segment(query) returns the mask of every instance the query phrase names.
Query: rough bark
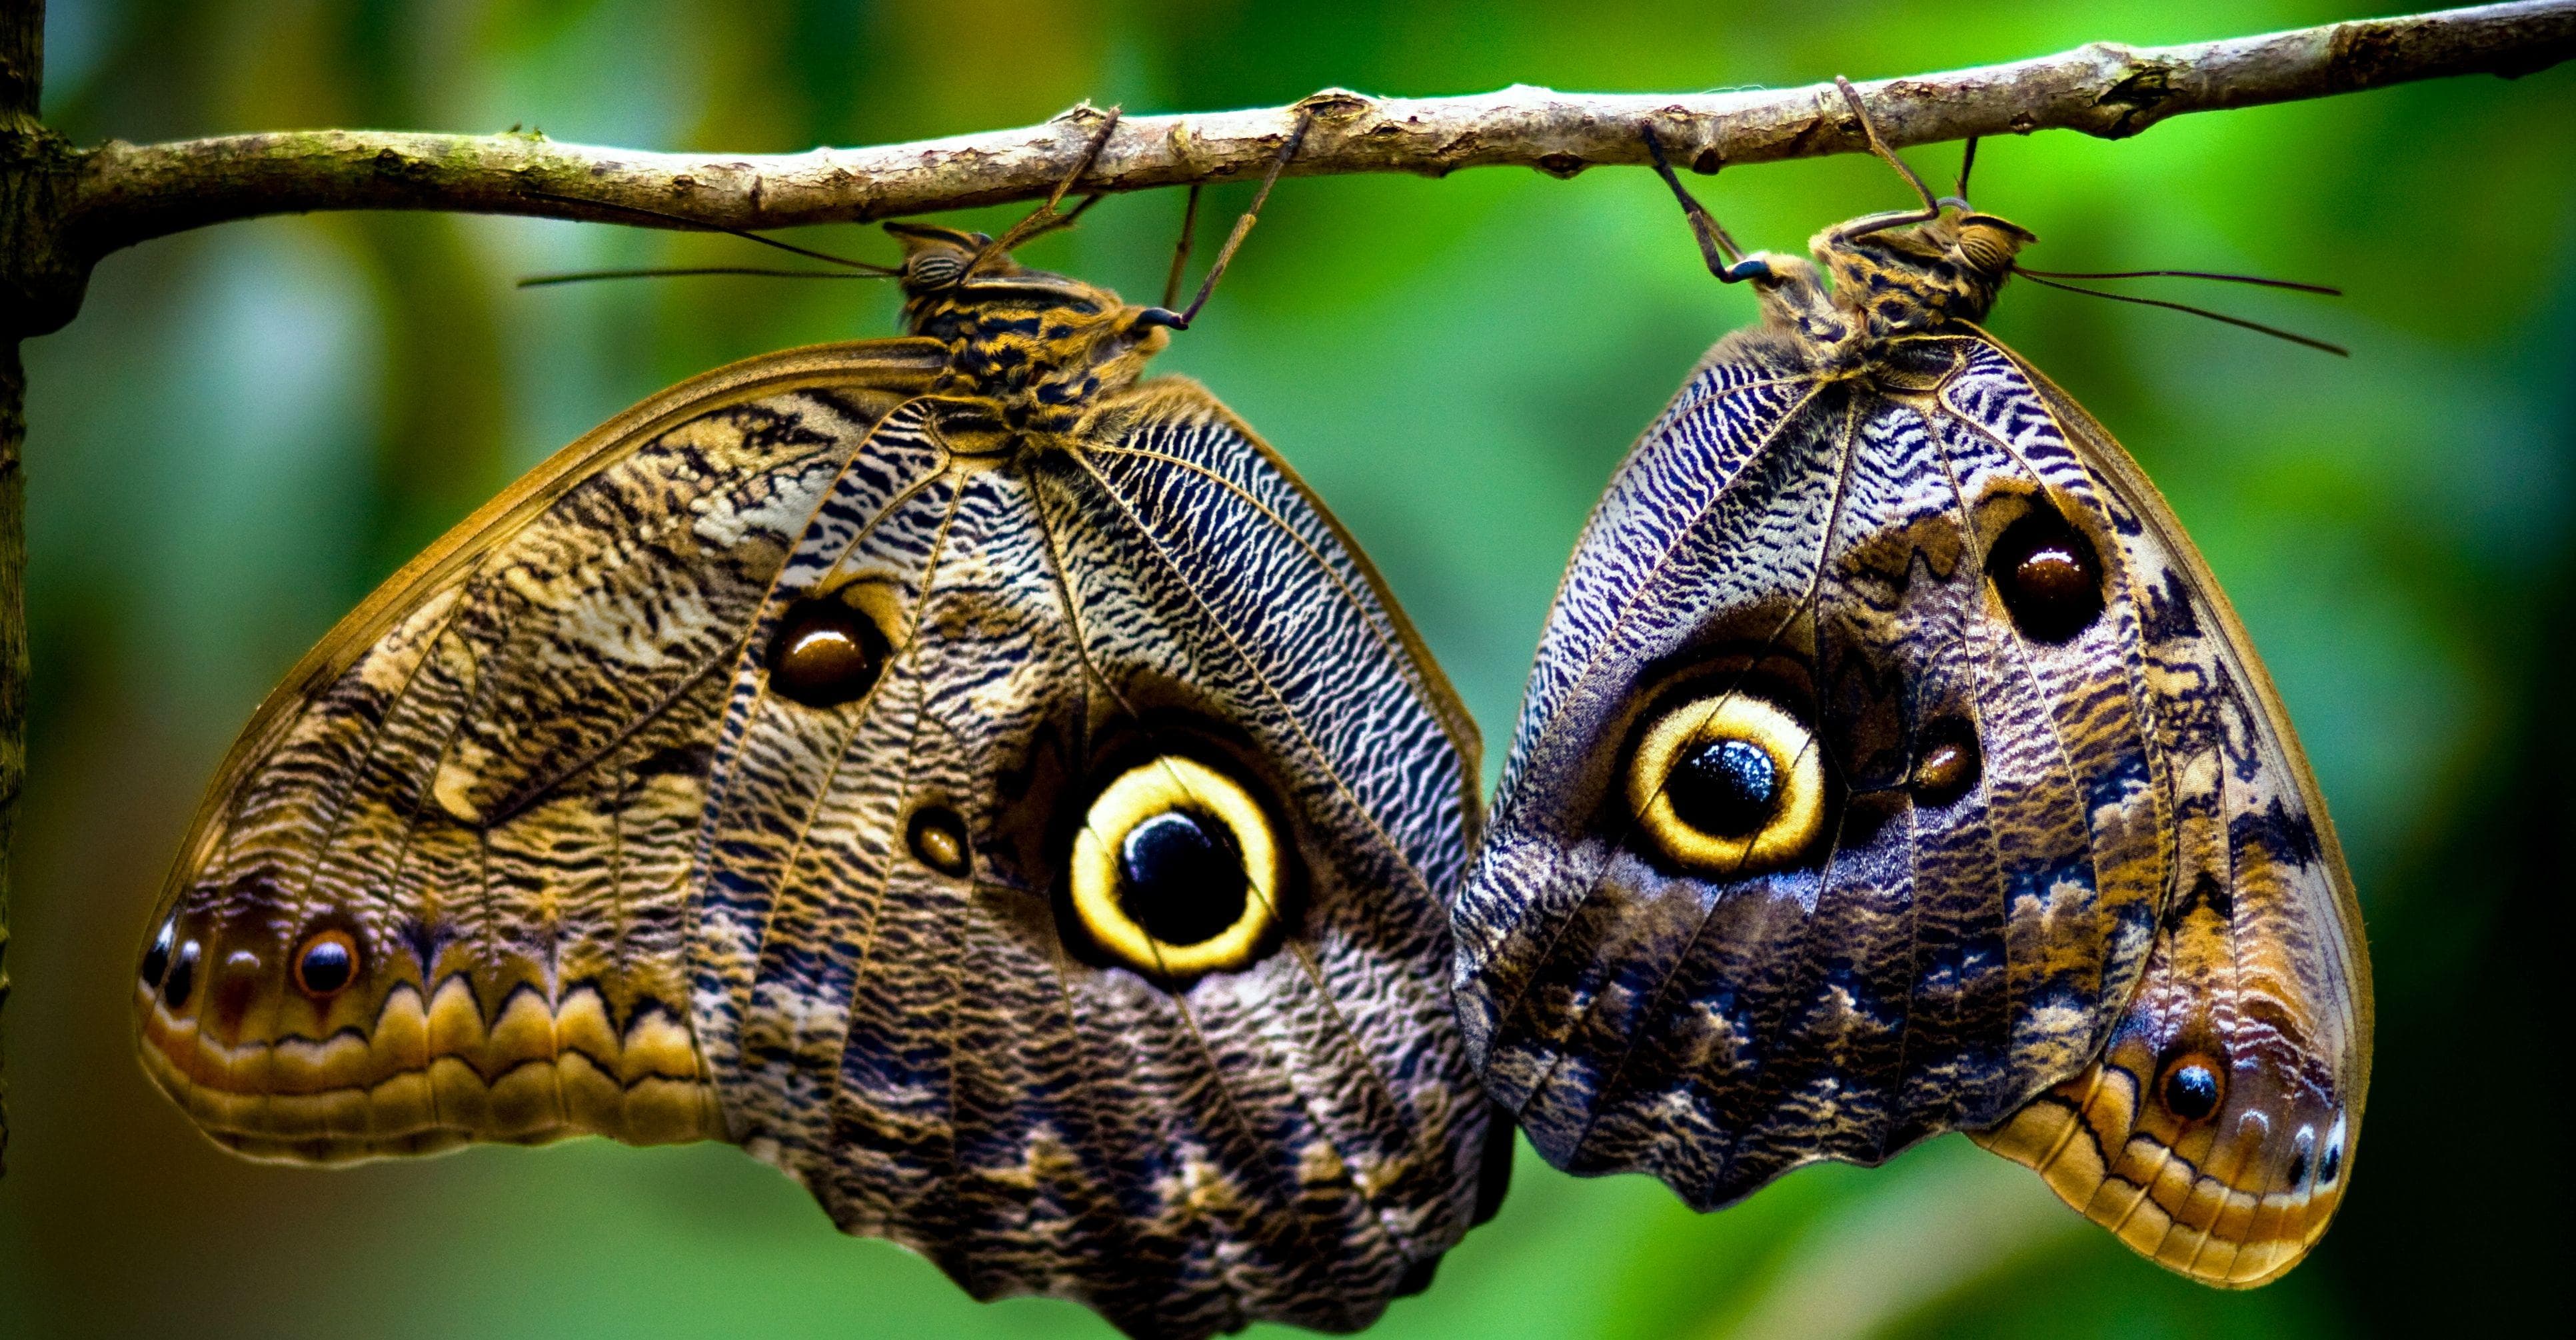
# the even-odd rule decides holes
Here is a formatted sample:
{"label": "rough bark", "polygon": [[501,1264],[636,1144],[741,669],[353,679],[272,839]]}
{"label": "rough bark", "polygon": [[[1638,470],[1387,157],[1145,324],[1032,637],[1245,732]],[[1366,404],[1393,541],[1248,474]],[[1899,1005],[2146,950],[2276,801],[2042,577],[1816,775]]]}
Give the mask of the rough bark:
{"label": "rough bark", "polygon": [[[343,208],[456,210],[643,221],[581,202],[598,201],[739,228],[859,221],[1043,196],[1067,172],[1101,113],[1085,105],[1036,127],[907,144],[780,155],[666,154],[556,143],[534,134],[479,136],[329,130],[248,135],[141,146],[112,143],[83,154],[65,219],[89,254],[207,223],[271,213]],[[1516,165],[1569,176],[1591,165],[1647,162],[1639,127],[1647,121],[1697,169],[1864,150],[1858,126],[1829,82],[1788,90],[1676,95],[1580,95],[1524,86],[1468,97],[1396,100],[1330,89],[1285,108],[1127,118],[1080,188],[1114,193],[1261,173],[1302,110],[1316,119],[1289,175],[1395,172],[1441,175],[1464,167]],[[1859,85],[1880,128],[1899,146],[2057,127],[2120,139],[2173,115],[2309,98],[2463,73],[2523,75],[2576,55],[2576,0],[2527,1],[2156,49],[2101,43],[2034,60]]]}
{"label": "rough bark", "polygon": [[[53,159],[58,147],[38,122],[43,6],[35,0],[0,2],[0,301],[14,309],[0,325],[0,1024],[8,995],[8,902],[14,876],[13,837],[24,777],[28,657],[24,620],[25,516],[21,450],[25,436],[24,375],[17,346],[25,331],[19,320],[29,306],[21,286],[21,258],[50,253],[50,189],[58,178],[36,166]],[[0,1172],[4,1172],[9,1132],[4,1068],[0,1070]]]}

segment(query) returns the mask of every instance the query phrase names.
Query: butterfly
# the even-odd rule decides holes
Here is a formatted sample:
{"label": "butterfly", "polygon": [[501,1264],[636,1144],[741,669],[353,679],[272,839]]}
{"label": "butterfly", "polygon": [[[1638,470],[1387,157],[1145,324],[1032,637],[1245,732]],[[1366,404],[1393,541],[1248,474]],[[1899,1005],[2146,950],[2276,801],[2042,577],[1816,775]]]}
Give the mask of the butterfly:
{"label": "butterfly", "polygon": [[1449,1005],[1447,908],[1480,815],[1476,730],[1376,572],[1286,463],[1200,385],[1140,374],[1190,316],[1017,263],[1014,248],[1079,216],[1056,209],[1117,126],[1109,113],[1055,196],[1002,238],[896,223],[909,336],[770,353],[685,381],[614,418],[533,472],[400,572],[325,638],[258,712],[218,774],[152,923],[135,988],[140,1053],[148,1073],[217,1141],[252,1157],[330,1162],[595,1133],[638,1144],[729,1139],[803,1183],[845,1232],[888,1236],[928,1256],[978,1298],[1030,1292],[1080,1299],[1134,1335],[1201,1336],[1264,1319],[1349,1331],[1428,1281],[1439,1256],[1501,1198],[1513,1127],[1490,1117]]}
{"label": "butterfly", "polygon": [[2273,685],[2209,570],[2146,475],[2076,401],[1979,326],[2031,233],[1955,197],[1937,200],[1885,145],[1846,82],[1862,136],[1915,186],[1921,206],[1828,228],[1805,257],[1743,254],[1650,148],[1717,276],[1755,286],[1764,320],[1717,343],[1620,468],[1580,538],[1539,647],[1492,818],[1457,906],[1461,1018],[1480,1071],[1550,1163],[1581,1173],[1649,1171],[1702,1211],[1729,1204],[1806,1161],[1876,1162],[1951,1128],[2041,1173],[2060,1197],[2154,1260],[2212,1284],[2249,1287],[2291,1267],[2323,1233],[2349,1178],[2369,1071],[2370,983],[2353,888],[2322,801]]}

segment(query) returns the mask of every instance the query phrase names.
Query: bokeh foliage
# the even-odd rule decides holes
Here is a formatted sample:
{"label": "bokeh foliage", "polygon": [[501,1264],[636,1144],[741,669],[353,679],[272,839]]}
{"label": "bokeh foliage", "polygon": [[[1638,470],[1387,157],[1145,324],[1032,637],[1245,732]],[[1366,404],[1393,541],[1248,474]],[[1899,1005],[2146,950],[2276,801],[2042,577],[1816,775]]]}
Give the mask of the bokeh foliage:
{"label": "bokeh foliage", "polygon": [[[2028,1174],[1946,1138],[1878,1170],[1808,1169],[1728,1213],[1698,1218],[1642,1178],[1574,1181],[1523,1156],[1512,1200],[1379,1335],[2340,1335],[2566,1315],[2556,1083],[2572,820],[2567,647],[2576,583],[2576,69],[2511,83],[2481,78],[2180,121],[2119,145],[2058,133],[1986,146],[1977,200],[2034,228],[2054,269],[2210,266],[2342,283],[2340,304],[2251,292],[2186,294],[2353,345],[2349,363],[2187,318],[2038,291],[2011,292],[1994,324],[2122,434],[2195,532],[2269,659],[2317,765],[2361,885],[2379,977],[2378,1063],[2354,1193],[2315,1259],[2269,1290],[2226,1296],[2163,1275],[2063,1209]],[[112,258],[73,328],[28,347],[35,702],[11,1028],[19,1127],[0,1201],[0,1335],[1099,1335],[1099,1322],[1054,1301],[976,1306],[899,1248],[838,1237],[796,1187],[728,1148],[499,1150],[332,1174],[241,1164],[196,1137],[130,1060],[127,975],[164,867],[217,756],[275,675],[398,562],[554,446],[660,385],[727,360],[794,343],[892,331],[892,299],[875,285],[706,280],[515,293],[513,275],[593,265],[740,261],[746,244],[585,226],[447,216],[341,215],[233,224]],[[1975,6],[1922,0],[1437,0],[1431,3],[956,0],[56,0],[49,24],[48,119],[84,142],[326,125],[486,131],[526,123],[558,138],[664,149],[779,151],[1017,126],[1087,98],[1144,113],[1282,102],[1329,83],[1404,95],[1480,91],[1518,80],[1586,90],[1673,90],[1900,74],[2036,55],[2092,40],[2193,41],[2366,13],[2310,0]],[[1749,297],[1708,281],[1661,187],[1642,171],[1598,170],[1571,182],[1491,169],[1443,181],[1351,178],[1287,184],[1208,315],[1161,363],[1203,378],[1284,449],[1375,555],[1501,751],[1535,634],[1575,531],[1610,468],[1710,339],[1751,316]],[[1732,171],[1701,188],[1739,237],[1774,248],[1901,196],[1883,167],[1849,158]],[[1169,194],[1112,201],[1029,259],[1148,294],[1158,287],[1181,202]],[[876,233],[840,228],[801,240],[882,257]],[[1953,153],[1914,154],[1937,180]]]}

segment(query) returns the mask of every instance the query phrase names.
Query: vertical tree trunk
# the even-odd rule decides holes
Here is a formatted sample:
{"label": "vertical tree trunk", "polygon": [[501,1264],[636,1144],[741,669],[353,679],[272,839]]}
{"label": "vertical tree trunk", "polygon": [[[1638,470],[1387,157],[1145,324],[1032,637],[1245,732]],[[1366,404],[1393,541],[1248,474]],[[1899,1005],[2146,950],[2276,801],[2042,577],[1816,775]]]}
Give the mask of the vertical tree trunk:
{"label": "vertical tree trunk", "polygon": [[[25,633],[24,570],[25,565],[24,488],[21,455],[24,438],[24,373],[15,336],[0,337],[0,1022],[5,1022],[5,1008],[10,986],[7,961],[9,892],[14,878],[14,828],[25,775],[25,726],[29,656]],[[9,1129],[5,1069],[0,1069],[0,1173],[5,1173]]]}
{"label": "vertical tree trunk", "polygon": [[[14,878],[13,841],[25,770],[25,726],[29,664],[24,615],[25,519],[22,461],[25,377],[18,349],[37,307],[23,280],[31,243],[41,226],[39,200],[50,192],[41,166],[46,137],[38,120],[43,8],[40,0],[7,0],[0,4],[0,245],[14,257],[0,294],[0,420],[0,1022],[4,1022],[7,996],[8,899]],[[0,1067],[0,1172],[4,1172],[9,1130],[5,1069]]]}

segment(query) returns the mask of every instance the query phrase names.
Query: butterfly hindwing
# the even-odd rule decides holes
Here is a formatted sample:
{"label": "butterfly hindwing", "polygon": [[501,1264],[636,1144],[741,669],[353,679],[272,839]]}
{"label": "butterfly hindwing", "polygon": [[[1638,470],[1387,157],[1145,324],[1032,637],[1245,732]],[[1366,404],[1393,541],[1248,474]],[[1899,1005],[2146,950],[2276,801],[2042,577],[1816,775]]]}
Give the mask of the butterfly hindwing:
{"label": "butterfly hindwing", "polygon": [[[1008,432],[934,400],[904,407],[877,429],[885,469],[846,476],[820,506],[748,639],[718,747],[707,841],[713,869],[697,968],[710,1054],[738,1137],[806,1182],[845,1228],[893,1236],[928,1253],[976,1294],[1070,1293],[1138,1332],[1200,1334],[1262,1316],[1342,1329],[1361,1324],[1467,1227],[1485,1129],[1482,1102],[1447,1018],[1445,908],[1475,815],[1471,738],[1453,733],[1462,716],[1364,565],[1265,447],[1196,386],[1165,380],[1105,400],[1058,451],[1015,450]],[[1232,970],[1159,974],[1092,943],[1065,884],[1089,815],[1113,779],[1169,767],[1186,795],[1204,767],[1240,787],[1288,852],[1274,925]],[[857,694],[823,706],[781,696],[770,646],[814,601],[839,602],[875,624],[883,670]],[[915,836],[928,824],[965,838],[958,860]]]}
{"label": "butterfly hindwing", "polygon": [[2145,1255],[2208,1282],[2243,1288],[2278,1277],[2320,1238],[2340,1201],[2368,1084],[2371,980],[2352,883],[2312,776],[2270,681],[2227,601],[2159,495],[2109,434],[2057,387],[1999,346],[1980,348],[1961,387],[1989,384],[2038,403],[2123,513],[2147,558],[2135,584],[2145,673],[2155,692],[2160,752],[2176,776],[2174,889],[2142,984],[2098,1060],[1978,1139],[1989,1148],[2038,1169],[2062,1197]]}

